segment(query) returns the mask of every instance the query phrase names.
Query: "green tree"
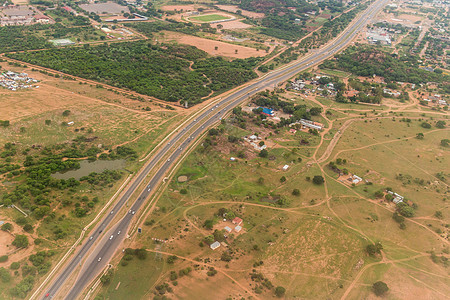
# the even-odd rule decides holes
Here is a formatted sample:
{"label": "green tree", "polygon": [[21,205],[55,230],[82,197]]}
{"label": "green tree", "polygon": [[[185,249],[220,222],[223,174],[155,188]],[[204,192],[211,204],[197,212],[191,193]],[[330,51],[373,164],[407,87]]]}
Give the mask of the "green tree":
{"label": "green tree", "polygon": [[62,115],[65,116],[69,116],[71,112],[70,110],[66,110],[64,111],[63,111]]}
{"label": "green tree", "polygon": [[422,140],[424,139],[424,134],[422,133],[417,133],[416,136],[417,139]]}
{"label": "green tree", "polygon": [[292,195],[297,196],[301,195],[300,194],[300,190],[298,189],[293,189],[292,194]]}
{"label": "green tree", "polygon": [[432,127],[431,124],[426,122],[422,122],[421,125],[421,127],[428,129]]}
{"label": "green tree", "polygon": [[324,180],[323,176],[319,175],[315,175],[312,180],[313,183],[317,185],[319,185],[323,184],[325,180]]}
{"label": "green tree", "polygon": [[259,156],[263,158],[267,158],[269,153],[268,152],[266,149],[264,149],[260,151]]}
{"label": "green tree", "polygon": [[376,254],[380,254],[382,249],[383,249],[382,244],[379,242],[378,242],[374,244],[370,244],[366,246],[366,252],[371,256],[375,256]]}
{"label": "green tree", "polygon": [[286,291],[287,290],[283,287],[279,286],[275,288],[275,295],[280,298],[284,296]]}
{"label": "green tree", "polygon": [[442,145],[440,146],[447,147],[450,145],[450,139],[442,139],[440,143]]}
{"label": "green tree", "polygon": [[12,245],[13,245],[18,248],[27,248],[29,244],[29,242],[27,236],[23,235],[17,235],[12,243]]}
{"label": "green tree", "polygon": [[14,228],[13,227],[11,223],[5,223],[1,226],[1,230],[6,231],[10,231]]}
{"label": "green tree", "polygon": [[389,291],[387,284],[381,281],[378,281],[374,283],[372,287],[373,288],[373,292],[378,296],[382,296],[383,295]]}
{"label": "green tree", "polygon": [[446,127],[446,122],[441,120],[436,122],[436,127],[440,129],[442,129]]}

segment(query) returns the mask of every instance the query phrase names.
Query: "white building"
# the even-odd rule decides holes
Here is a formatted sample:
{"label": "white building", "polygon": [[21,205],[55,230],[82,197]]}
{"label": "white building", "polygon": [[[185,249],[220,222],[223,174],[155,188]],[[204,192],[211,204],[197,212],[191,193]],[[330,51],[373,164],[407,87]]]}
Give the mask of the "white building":
{"label": "white building", "polygon": [[210,245],[210,247],[213,251],[214,250],[220,247],[220,243],[217,241],[216,241]]}

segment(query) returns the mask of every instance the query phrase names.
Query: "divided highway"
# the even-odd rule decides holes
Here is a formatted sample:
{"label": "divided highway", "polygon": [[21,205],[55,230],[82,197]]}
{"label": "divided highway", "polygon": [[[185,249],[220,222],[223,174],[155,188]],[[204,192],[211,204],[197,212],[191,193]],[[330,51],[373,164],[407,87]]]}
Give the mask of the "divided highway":
{"label": "divided highway", "polygon": [[[63,268],[47,290],[36,293],[30,298],[38,297],[42,299],[56,298],[61,299],[76,299],[88,285],[105,267],[126,236],[132,219],[151,193],[158,185],[173,165],[185,152],[191,143],[206,130],[220,120],[228,112],[259,91],[268,88],[272,88],[294,76],[298,73],[332,56],[346,47],[356,35],[386,4],[388,0],[378,0],[356,18],[344,32],[333,41],[315,52],[302,59],[270,73],[241,89],[232,93],[207,109],[193,120],[189,122],[181,129],[167,142],[163,146],[138,175],[119,200],[103,219],[95,231],[86,240],[80,249]],[[123,217],[106,233],[105,231],[119,212],[135,192],[150,173],[161,161],[163,163],[145,188]],[[79,265],[83,265],[74,284],[67,295],[58,294],[59,289],[69,290],[66,282]]]}

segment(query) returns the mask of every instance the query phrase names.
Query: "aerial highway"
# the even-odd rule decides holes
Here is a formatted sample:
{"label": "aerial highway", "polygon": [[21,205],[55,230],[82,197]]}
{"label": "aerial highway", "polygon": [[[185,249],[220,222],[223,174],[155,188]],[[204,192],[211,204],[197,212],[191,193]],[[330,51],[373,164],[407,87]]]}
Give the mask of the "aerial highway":
{"label": "aerial highway", "polygon": [[[47,288],[38,290],[30,297],[42,299],[77,299],[90,282],[104,269],[113,255],[127,236],[129,225],[139,209],[145,204],[152,192],[156,189],[167,173],[179,158],[189,149],[191,144],[206,130],[222,119],[226,114],[251,96],[262,90],[272,88],[294,76],[298,73],[311,67],[332,56],[346,47],[367,23],[372,18],[385,6],[388,0],[376,0],[348,26],[345,31],[328,44],[297,61],[271,72],[240,89],[215,102],[193,119],[187,122],[168,139],[139,173],[120,198],[103,219],[85,240],[83,244],[63,267]],[[129,200],[151,173],[154,175],[137,198],[137,200],[128,207]],[[68,279],[76,276],[75,283],[68,283]],[[74,270],[82,266],[78,274],[74,274]],[[128,208],[125,213],[122,209],[126,203]]]}

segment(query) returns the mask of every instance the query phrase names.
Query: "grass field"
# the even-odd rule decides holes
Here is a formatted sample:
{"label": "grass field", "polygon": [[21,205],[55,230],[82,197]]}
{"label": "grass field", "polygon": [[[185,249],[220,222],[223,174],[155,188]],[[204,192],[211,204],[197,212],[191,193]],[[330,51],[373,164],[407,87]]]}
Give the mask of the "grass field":
{"label": "grass field", "polygon": [[191,20],[202,22],[210,22],[214,21],[225,20],[230,19],[230,17],[225,15],[215,14],[207,14],[209,15],[195,16],[188,18]]}

